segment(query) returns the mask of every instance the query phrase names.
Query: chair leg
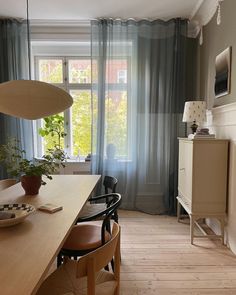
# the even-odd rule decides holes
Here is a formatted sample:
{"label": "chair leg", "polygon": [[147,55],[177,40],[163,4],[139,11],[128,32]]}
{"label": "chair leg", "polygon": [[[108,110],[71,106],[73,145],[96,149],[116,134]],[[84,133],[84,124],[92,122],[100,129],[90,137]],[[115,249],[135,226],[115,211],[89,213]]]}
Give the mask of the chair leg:
{"label": "chair leg", "polygon": [[115,211],[113,217],[114,220],[117,224],[118,222],[118,216],[117,211]]}
{"label": "chair leg", "polygon": [[61,253],[59,253],[57,257],[57,269],[62,263],[63,259]]}
{"label": "chair leg", "polygon": [[114,273],[114,260],[112,258],[111,263],[112,270]]}
{"label": "chair leg", "polygon": [[107,264],[105,267],[106,272],[107,271],[109,271],[109,266]]}

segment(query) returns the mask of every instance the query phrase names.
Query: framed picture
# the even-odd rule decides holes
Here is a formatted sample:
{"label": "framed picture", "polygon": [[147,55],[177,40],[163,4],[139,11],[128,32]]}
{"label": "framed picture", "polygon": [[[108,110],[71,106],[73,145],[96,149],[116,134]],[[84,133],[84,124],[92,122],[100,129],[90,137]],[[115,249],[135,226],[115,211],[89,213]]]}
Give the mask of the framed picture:
{"label": "framed picture", "polygon": [[223,52],[216,56],[215,63],[215,72],[216,70],[215,79],[215,83],[214,88],[216,102],[215,100],[216,105],[217,103],[217,99],[230,93],[231,73],[231,47],[227,47]]}

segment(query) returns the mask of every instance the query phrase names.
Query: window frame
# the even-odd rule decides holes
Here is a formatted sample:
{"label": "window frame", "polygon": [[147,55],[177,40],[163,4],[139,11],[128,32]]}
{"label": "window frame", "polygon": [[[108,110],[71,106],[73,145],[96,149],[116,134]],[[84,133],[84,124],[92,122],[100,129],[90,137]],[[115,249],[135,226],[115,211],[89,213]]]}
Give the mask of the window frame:
{"label": "window frame", "polygon": [[[126,84],[127,85],[127,69],[125,70],[118,70],[117,77],[117,83],[122,84]],[[123,80],[126,81],[126,82],[122,82],[118,81],[121,79],[125,79]]]}
{"label": "window frame", "polygon": [[[87,55],[81,56],[67,56],[55,55],[51,56],[43,55],[34,55],[35,72],[35,76],[36,80],[39,80],[39,61],[48,59],[49,60],[58,59],[62,60],[62,64],[63,82],[61,83],[49,83],[55,86],[59,87],[63,89],[69,93],[71,89],[72,90],[79,90],[79,91],[83,90],[92,91],[92,83],[69,83],[69,60],[87,60],[91,61],[91,57]],[[64,129],[67,135],[64,139],[65,152],[66,152],[70,159],[74,159],[77,157],[73,155],[73,150],[72,127],[72,116],[71,107],[63,112],[64,114]],[[42,125],[42,119],[36,120],[36,126],[34,130],[37,135],[37,143],[36,156],[41,157],[44,153],[43,138],[39,135],[37,131]],[[85,157],[87,155],[81,155]]]}
{"label": "window frame", "polygon": [[[92,96],[92,90],[97,83],[92,83],[92,76],[90,83],[69,83],[69,60],[88,60],[92,62],[91,56],[87,55],[81,55],[77,56],[73,55],[50,55],[38,54],[34,56],[34,65],[35,79],[39,81],[39,61],[47,59],[49,60],[56,59],[61,59],[63,66],[63,83],[50,83],[53,85],[61,88],[68,92],[71,90],[77,90],[81,91],[85,90],[90,91]],[[127,64],[127,69],[121,71],[126,71],[126,83],[121,82],[111,83],[106,83],[106,87],[110,90],[122,91],[126,91],[127,93],[127,146],[130,147],[130,135],[132,127],[129,123],[131,116],[131,102],[130,93],[131,95],[130,87],[131,87],[129,82],[131,78],[131,61],[129,56],[123,57],[125,56],[118,55],[110,59],[117,60],[126,60]],[[70,159],[78,161],[78,158],[73,154],[72,122],[72,116],[71,107],[64,112],[64,125],[65,131],[67,135],[64,140],[65,151]],[[36,134],[36,147],[35,151],[37,156],[40,157],[44,154],[43,138],[39,134],[37,130],[42,126],[42,119],[36,121],[34,130],[34,134]],[[117,159],[120,161],[130,161],[132,156],[130,148],[128,148],[126,157],[121,159],[119,155]],[[79,160],[83,160],[86,155],[79,155],[83,157],[79,159]],[[90,115],[92,116],[92,110]],[[92,123],[92,118],[91,119],[91,125]]]}

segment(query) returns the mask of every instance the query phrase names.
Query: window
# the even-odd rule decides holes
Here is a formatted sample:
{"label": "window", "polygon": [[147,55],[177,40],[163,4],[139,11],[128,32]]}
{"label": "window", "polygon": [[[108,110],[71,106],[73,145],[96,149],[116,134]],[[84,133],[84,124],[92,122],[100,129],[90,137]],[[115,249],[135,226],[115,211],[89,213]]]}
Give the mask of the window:
{"label": "window", "polygon": [[118,70],[117,81],[119,83],[127,83],[127,70]]}
{"label": "window", "polygon": [[107,85],[105,97],[105,102],[107,125],[105,129],[106,142],[106,146],[112,143],[116,148],[116,159],[126,159],[129,157],[128,152],[128,98],[127,79],[128,59],[117,56],[116,58],[111,59],[107,61],[106,68],[106,77]]}
{"label": "window", "polygon": [[[91,59],[88,57],[43,57],[38,56],[36,59],[36,77],[38,80],[46,82],[62,88],[70,93],[74,100],[73,106],[62,114],[64,117],[64,130],[67,135],[64,139],[64,143],[62,145],[65,149],[68,155],[73,158],[80,156],[84,157],[91,153]],[[49,134],[38,142],[42,145],[39,149],[43,155],[45,149],[52,148],[53,139]],[[39,120],[38,127],[43,126],[43,120]]]}
{"label": "window", "polygon": [[[92,121],[91,106],[91,58],[87,56],[74,57],[66,56],[55,56],[51,57],[41,56],[35,56],[35,67],[36,79],[55,85],[69,92],[74,100],[72,107],[61,114],[64,118],[64,130],[67,135],[61,142],[61,147],[63,147],[70,158],[85,158],[91,151],[91,125]],[[116,154],[116,158],[123,159],[128,157],[126,146],[127,146],[128,129],[127,122],[128,118],[127,83],[127,72],[128,62],[127,58],[118,57],[107,62],[107,74],[106,78],[107,84],[105,98],[106,117],[109,123],[105,130],[105,134],[107,142],[106,144],[114,143],[117,147]],[[52,148],[55,137],[49,135],[42,137],[38,135],[37,140],[38,156],[41,156],[48,148]],[[44,121],[39,119],[37,127],[43,127]],[[97,77],[96,73],[94,73],[94,84]]]}

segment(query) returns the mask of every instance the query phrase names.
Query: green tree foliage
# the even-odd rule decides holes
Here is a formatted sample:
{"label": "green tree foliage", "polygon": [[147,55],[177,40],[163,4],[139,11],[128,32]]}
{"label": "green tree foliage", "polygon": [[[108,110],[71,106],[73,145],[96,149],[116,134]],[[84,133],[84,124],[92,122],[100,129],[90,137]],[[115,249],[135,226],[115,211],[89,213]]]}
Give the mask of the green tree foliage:
{"label": "green tree foliage", "polygon": [[49,83],[53,83],[57,84],[58,83],[62,83],[63,81],[63,80],[62,61],[60,59],[59,61],[55,60],[41,60],[40,63],[40,73],[41,81],[47,82]]}
{"label": "green tree foliage", "polygon": [[106,127],[106,140],[107,144],[114,144],[116,148],[116,156],[121,157],[126,157],[127,155],[127,94],[126,92],[122,92],[121,98],[117,100],[115,100],[112,98],[108,98],[107,97],[105,107],[106,105],[106,117],[107,115],[106,122],[107,120]]}
{"label": "green tree foliage", "polygon": [[[72,108],[72,127],[73,149],[73,155],[76,156],[79,154],[85,156],[91,152],[91,132],[92,116],[95,123],[97,119],[97,98],[93,96],[93,115],[91,109],[91,90],[76,90],[71,90],[70,93],[74,100]],[[113,144],[116,148],[116,157],[128,157],[127,142],[127,134],[128,130],[127,119],[127,92],[118,90],[108,95],[105,100],[105,137],[106,145]],[[56,145],[60,148],[64,148],[64,139],[65,135],[64,126],[64,117],[61,115],[55,115],[44,119],[44,126],[39,130],[39,134],[44,138],[44,146],[45,150],[53,149]],[[40,71],[42,80],[51,83],[62,83],[62,63],[60,62],[48,60],[44,60],[40,65]],[[91,68],[89,64],[84,70],[79,70],[72,63],[70,67],[70,83],[91,83]],[[93,70],[94,80],[97,75],[97,66],[95,61]]]}
{"label": "green tree foliage", "polygon": [[74,155],[78,155],[78,153],[85,156],[89,153],[91,153],[91,95],[90,91],[72,91],[72,95],[74,99],[74,103],[72,109],[72,115],[73,137],[73,147]]}
{"label": "green tree foliage", "polygon": [[71,67],[70,78],[70,83],[91,83],[91,70],[90,66],[87,66],[87,68],[83,70],[79,70],[79,71],[73,67]]}
{"label": "green tree foliage", "polygon": [[39,133],[43,138],[44,136],[44,144],[45,150],[54,149],[56,148],[61,149],[64,147],[64,136],[65,138],[66,134],[64,131],[64,118],[61,114],[56,114],[43,119],[44,123],[43,127],[39,129]]}
{"label": "green tree foliage", "polygon": [[[105,145],[106,143],[105,150],[108,145],[115,145],[115,158],[128,158],[128,151],[127,136],[128,132],[127,115],[127,92],[123,91],[117,98],[112,97],[111,98],[112,94],[107,95],[105,102]],[[98,103],[96,95],[93,98],[93,120],[94,124],[93,128],[97,128],[98,112],[97,105]],[[96,132],[94,132],[93,139],[93,147],[96,148]]]}
{"label": "green tree foliage", "polygon": [[[116,156],[122,157],[127,156],[127,92],[122,92],[121,98],[117,99],[110,98],[106,98],[105,106],[106,110],[106,119],[105,132],[106,140],[107,144],[112,143],[116,146]],[[86,155],[91,152],[91,96],[90,91],[74,91],[72,94],[74,98],[74,102],[72,110],[73,141],[74,156],[78,154],[78,150],[80,155]],[[94,108],[93,116],[96,117],[96,109]]]}

